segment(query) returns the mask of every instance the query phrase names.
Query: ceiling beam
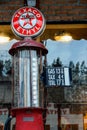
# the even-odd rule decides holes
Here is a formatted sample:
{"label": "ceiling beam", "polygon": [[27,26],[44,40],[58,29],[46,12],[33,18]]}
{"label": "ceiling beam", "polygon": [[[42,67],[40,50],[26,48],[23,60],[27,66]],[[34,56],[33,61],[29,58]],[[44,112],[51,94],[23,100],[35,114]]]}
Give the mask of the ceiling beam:
{"label": "ceiling beam", "polygon": [[46,29],[67,29],[65,28],[70,29],[74,29],[83,28],[87,28],[87,24],[47,24],[46,27]]}

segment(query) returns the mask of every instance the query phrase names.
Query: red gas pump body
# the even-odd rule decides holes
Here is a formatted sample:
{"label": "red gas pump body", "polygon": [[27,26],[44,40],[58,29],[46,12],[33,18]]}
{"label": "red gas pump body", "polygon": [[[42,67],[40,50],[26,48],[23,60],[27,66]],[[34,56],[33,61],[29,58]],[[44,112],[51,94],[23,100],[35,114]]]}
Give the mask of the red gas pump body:
{"label": "red gas pump body", "polygon": [[[43,114],[44,109],[39,107],[33,107],[30,106],[26,107],[19,107],[13,108],[11,109],[11,113],[12,117],[15,117],[16,118],[15,129],[16,130],[44,130],[44,127]],[[21,41],[16,42],[11,48],[9,51],[9,53],[13,56],[15,55],[18,50],[26,49],[30,49],[35,50],[37,51],[39,56],[40,56],[40,50],[42,53],[42,55],[44,55],[48,53],[48,51],[45,47],[44,45],[29,38],[30,39],[26,38],[28,39],[25,39]]]}
{"label": "red gas pump body", "polygon": [[14,117],[16,117],[16,121],[15,130],[44,130],[43,118],[42,113],[43,113],[43,109],[41,108],[16,108],[11,110],[13,118]]}

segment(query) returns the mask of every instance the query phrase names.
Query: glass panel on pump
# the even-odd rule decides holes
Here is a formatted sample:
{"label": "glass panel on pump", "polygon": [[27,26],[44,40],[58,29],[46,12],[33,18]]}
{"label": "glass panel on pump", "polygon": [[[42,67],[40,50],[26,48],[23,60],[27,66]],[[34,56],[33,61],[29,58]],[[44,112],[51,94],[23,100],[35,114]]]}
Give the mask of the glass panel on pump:
{"label": "glass panel on pump", "polygon": [[14,106],[17,107],[38,107],[39,105],[39,89],[38,72],[38,60],[37,51],[35,50],[19,50],[17,54],[14,55]]}

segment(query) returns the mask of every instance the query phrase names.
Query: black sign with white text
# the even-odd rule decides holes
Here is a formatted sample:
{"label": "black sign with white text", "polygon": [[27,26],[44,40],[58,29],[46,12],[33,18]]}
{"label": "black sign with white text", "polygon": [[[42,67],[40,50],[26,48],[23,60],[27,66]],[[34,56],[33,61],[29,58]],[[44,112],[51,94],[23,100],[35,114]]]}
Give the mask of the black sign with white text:
{"label": "black sign with white text", "polygon": [[70,86],[70,69],[67,67],[47,67],[46,70],[46,85],[47,87],[52,86]]}

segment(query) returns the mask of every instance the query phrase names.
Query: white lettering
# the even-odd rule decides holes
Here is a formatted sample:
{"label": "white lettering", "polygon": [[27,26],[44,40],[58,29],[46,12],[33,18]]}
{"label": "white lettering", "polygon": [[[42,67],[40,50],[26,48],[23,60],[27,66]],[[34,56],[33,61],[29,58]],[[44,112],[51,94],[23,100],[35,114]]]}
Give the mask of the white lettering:
{"label": "white lettering", "polygon": [[36,14],[38,12],[35,10],[33,10],[33,13]]}
{"label": "white lettering", "polygon": [[60,73],[60,69],[56,68],[56,73],[59,74]]}
{"label": "white lettering", "polygon": [[25,13],[27,11],[25,7],[23,10]]}
{"label": "white lettering", "polygon": [[38,18],[42,16],[40,14],[36,14],[36,18],[37,16]]}
{"label": "white lettering", "polygon": [[36,32],[34,27],[32,30],[34,33]]}
{"label": "white lettering", "polygon": [[22,29],[22,35],[24,33],[25,29]]}
{"label": "white lettering", "polygon": [[36,26],[35,25],[35,29],[38,30],[41,28]]}
{"label": "white lettering", "polygon": [[55,79],[55,75],[48,75],[48,79]]}
{"label": "white lettering", "polygon": [[30,9],[29,7],[28,12],[32,12],[31,7]]}
{"label": "white lettering", "polygon": [[20,31],[21,27],[19,25],[17,28],[17,31],[21,32]]}
{"label": "white lettering", "polygon": [[56,84],[55,85],[55,80],[48,80],[49,85],[51,85],[55,86]]}
{"label": "white lettering", "polygon": [[18,18],[19,16],[19,14],[17,14],[14,16]]}
{"label": "white lettering", "polygon": [[26,30],[26,34],[29,35],[27,34],[32,34],[31,30]]}
{"label": "white lettering", "polygon": [[59,85],[64,85],[64,80],[60,79],[61,80],[57,79],[56,80],[56,84]]}
{"label": "white lettering", "polygon": [[55,70],[53,69],[48,69],[48,73],[51,74],[55,74]]}
{"label": "white lettering", "polygon": [[23,13],[20,11],[17,13],[20,15]]}

